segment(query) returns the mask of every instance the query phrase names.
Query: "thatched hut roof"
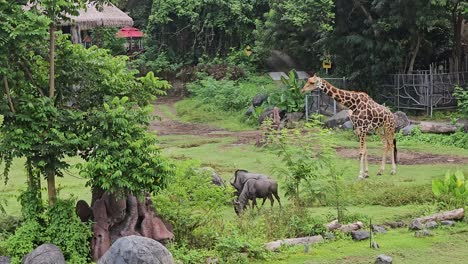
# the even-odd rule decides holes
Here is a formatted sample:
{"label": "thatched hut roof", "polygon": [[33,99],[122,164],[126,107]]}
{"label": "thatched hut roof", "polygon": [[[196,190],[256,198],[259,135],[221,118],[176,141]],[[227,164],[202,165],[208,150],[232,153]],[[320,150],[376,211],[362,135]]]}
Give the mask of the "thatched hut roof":
{"label": "thatched hut roof", "polygon": [[97,10],[95,5],[89,4],[86,10],[80,10],[80,14],[77,16],[72,16],[70,21],[65,21],[60,24],[63,25],[76,25],[82,30],[87,30],[89,29],[103,26],[104,27],[116,27],[133,26],[133,19],[125,13],[113,5],[109,3],[108,5],[104,5],[101,10]]}

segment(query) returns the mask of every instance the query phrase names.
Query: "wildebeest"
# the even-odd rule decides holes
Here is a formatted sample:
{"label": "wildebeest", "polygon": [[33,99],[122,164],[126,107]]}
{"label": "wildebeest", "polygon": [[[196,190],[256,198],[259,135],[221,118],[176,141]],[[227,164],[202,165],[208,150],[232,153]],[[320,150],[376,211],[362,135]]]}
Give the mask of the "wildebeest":
{"label": "wildebeest", "polygon": [[271,201],[271,207],[274,203],[273,195],[279,203],[281,209],[281,204],[280,199],[277,192],[278,186],[276,180],[261,178],[263,179],[250,179],[246,181],[242,190],[238,198],[234,203],[234,207],[235,211],[238,215],[242,213],[243,210],[248,203],[248,200],[252,200],[252,207],[257,206],[256,199],[259,198],[263,198],[262,206],[263,206],[267,198]]}
{"label": "wildebeest", "polygon": [[242,191],[245,183],[250,179],[269,179],[269,177],[265,175],[261,174],[253,173],[249,173],[247,170],[239,169],[235,171],[234,176],[234,182],[231,182],[231,184],[236,190],[236,196],[240,196],[239,195]]}

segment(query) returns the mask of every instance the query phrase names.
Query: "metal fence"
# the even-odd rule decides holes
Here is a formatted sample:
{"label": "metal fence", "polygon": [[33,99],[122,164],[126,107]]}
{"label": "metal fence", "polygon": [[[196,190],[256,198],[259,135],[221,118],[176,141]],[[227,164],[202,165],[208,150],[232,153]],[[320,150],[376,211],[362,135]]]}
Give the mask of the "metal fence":
{"label": "metal fence", "polygon": [[[308,122],[310,114],[315,113],[329,113],[334,115],[342,108],[334,99],[327,95],[321,90],[317,89],[305,95],[305,107],[306,119]],[[341,78],[323,78],[329,82],[337,88],[346,90],[346,77]]]}
{"label": "metal fence", "polygon": [[464,85],[468,83],[468,72],[448,73],[435,73],[431,71],[420,72],[422,73],[408,74],[397,74],[391,75],[393,83],[390,85],[385,85],[393,87],[391,97],[398,110],[403,109],[425,110],[427,114],[432,116],[434,109],[447,109],[456,107],[456,101],[453,95],[455,85]]}

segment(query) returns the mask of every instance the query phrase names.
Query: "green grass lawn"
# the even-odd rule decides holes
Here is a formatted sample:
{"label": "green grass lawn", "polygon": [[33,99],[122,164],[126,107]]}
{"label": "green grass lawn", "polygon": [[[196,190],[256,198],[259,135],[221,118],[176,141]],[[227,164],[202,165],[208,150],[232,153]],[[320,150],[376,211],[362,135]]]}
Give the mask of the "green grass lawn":
{"label": "green grass lawn", "polygon": [[305,253],[304,246],[297,246],[285,249],[280,253],[276,253],[268,261],[254,262],[255,263],[288,264],[297,263],[311,264],[314,263],[346,263],[350,264],[373,263],[378,255],[385,254],[392,257],[394,263],[416,264],[427,263],[433,264],[448,263],[465,263],[468,258],[468,225],[465,223],[459,223],[456,227],[450,228],[441,228],[433,230],[433,236],[424,237],[418,238],[414,236],[414,232],[403,229],[390,230],[385,234],[377,234],[376,241],[380,246],[379,250],[369,249],[369,240],[356,242],[349,239],[343,239],[336,241],[322,243],[311,246],[308,253]]}
{"label": "green grass lawn", "polygon": [[[26,172],[24,168],[25,159],[15,159],[12,166],[7,184],[0,184],[0,202],[3,198],[7,203],[5,207],[7,213],[11,215],[20,216],[21,206],[17,200],[19,193],[26,188]],[[86,184],[86,179],[80,177],[77,169],[72,167],[70,170],[64,173],[64,177],[56,177],[56,185],[59,192],[59,196],[64,198],[72,195],[77,198],[85,200],[89,203],[91,198],[90,188],[85,186]],[[41,179],[42,192],[42,196],[45,201],[47,198],[47,192],[46,188],[47,184],[46,179]],[[68,158],[69,164],[75,164],[82,161],[79,157]],[[3,166],[0,166],[0,171],[3,171]]]}

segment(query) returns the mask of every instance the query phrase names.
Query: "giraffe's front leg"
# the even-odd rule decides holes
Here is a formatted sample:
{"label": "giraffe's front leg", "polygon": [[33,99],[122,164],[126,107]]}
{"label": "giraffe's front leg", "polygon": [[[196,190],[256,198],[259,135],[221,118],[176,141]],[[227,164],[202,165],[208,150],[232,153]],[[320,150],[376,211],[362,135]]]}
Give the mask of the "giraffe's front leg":
{"label": "giraffe's front leg", "polygon": [[358,179],[364,179],[368,177],[367,160],[367,156],[366,141],[366,132],[360,131],[359,135],[360,143],[360,152],[359,150],[360,158],[360,170],[359,174]]}
{"label": "giraffe's front leg", "polygon": [[386,160],[388,149],[388,144],[386,140],[383,140],[383,153],[381,166],[379,172],[378,171],[377,175],[382,175],[384,171],[385,167]]}

